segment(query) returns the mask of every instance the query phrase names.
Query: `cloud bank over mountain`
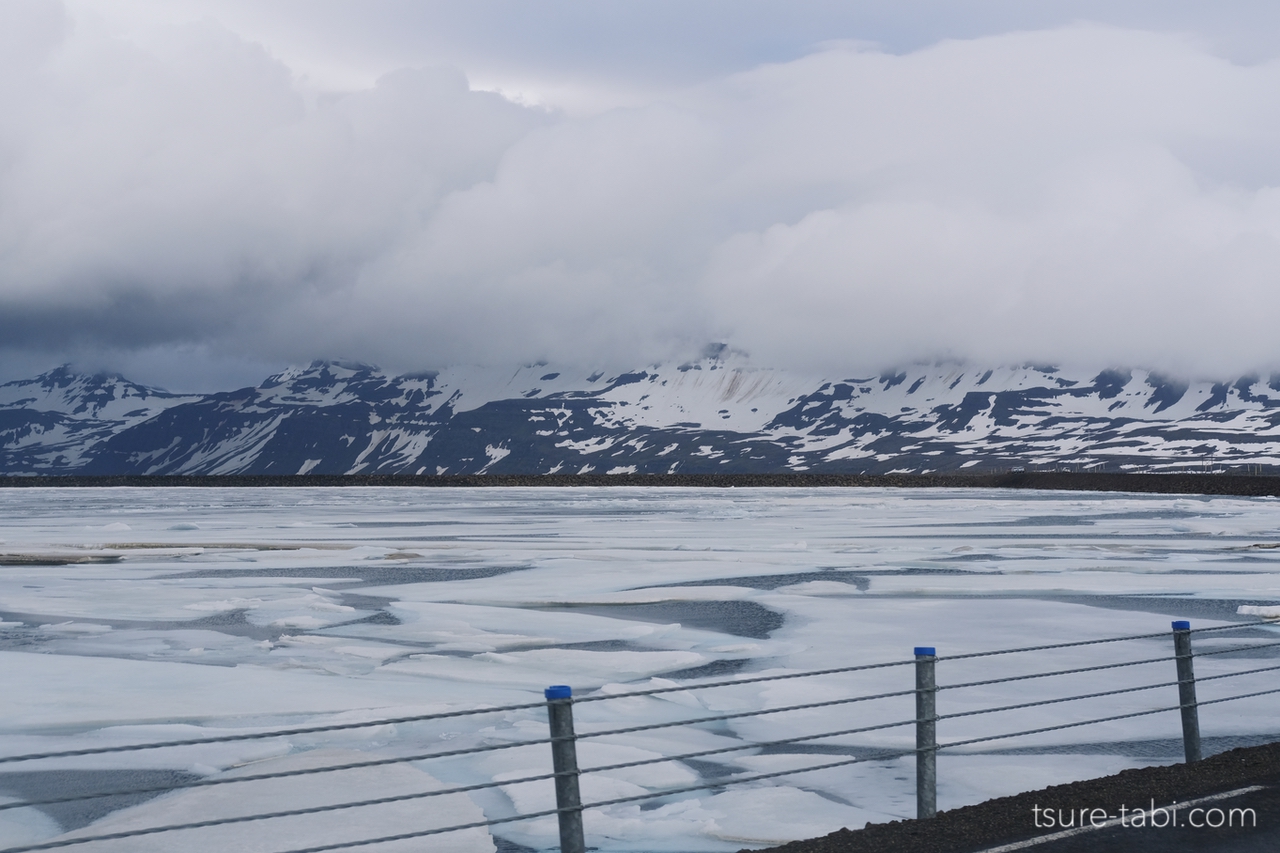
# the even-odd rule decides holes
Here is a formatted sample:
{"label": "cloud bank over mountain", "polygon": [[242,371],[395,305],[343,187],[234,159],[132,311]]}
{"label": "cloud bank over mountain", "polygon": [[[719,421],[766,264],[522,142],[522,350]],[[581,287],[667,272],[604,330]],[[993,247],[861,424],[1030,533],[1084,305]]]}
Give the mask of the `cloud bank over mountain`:
{"label": "cloud bank over mountain", "polygon": [[0,4],[0,356],[26,375],[33,360],[98,359],[118,368],[224,359],[269,364],[341,355],[404,370],[464,363],[569,362],[628,366],[698,351],[708,340],[726,340],[764,366],[877,368],[935,357],[1144,366],[1174,371],[1223,373],[1280,367],[1273,331],[1280,314],[1280,160],[1280,62],[1236,59],[1191,36],[1086,23],[941,41],[894,53],[860,42],[824,43],[795,58],[631,88],[617,105],[583,110],[526,104],[477,88],[466,67],[429,65],[391,71],[367,87],[327,92],[272,50],[213,18],[130,34],[92,14],[47,0]]}

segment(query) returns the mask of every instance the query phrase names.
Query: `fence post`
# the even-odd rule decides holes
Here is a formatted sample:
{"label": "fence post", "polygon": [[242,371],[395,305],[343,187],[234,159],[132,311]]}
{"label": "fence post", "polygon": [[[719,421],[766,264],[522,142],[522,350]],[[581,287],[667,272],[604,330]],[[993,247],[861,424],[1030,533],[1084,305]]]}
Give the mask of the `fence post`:
{"label": "fence post", "polygon": [[1202,757],[1192,653],[1189,621],[1174,621],[1172,624],[1177,672],[1185,757],[1187,763],[1199,762]]}
{"label": "fence post", "polygon": [[916,757],[917,819],[933,818],[936,814],[936,678],[935,673],[936,651],[935,647],[917,647],[913,650],[915,655],[916,693]]}
{"label": "fence post", "polygon": [[576,737],[573,724],[571,686],[556,685],[547,688],[544,692],[547,703],[556,791],[561,853],[585,853],[585,846],[576,749]]}

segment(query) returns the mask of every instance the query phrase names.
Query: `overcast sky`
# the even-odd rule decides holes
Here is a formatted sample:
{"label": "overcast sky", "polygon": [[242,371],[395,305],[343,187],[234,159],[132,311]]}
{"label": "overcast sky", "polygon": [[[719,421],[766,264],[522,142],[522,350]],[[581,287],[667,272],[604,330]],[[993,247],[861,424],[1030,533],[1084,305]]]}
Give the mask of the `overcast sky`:
{"label": "overcast sky", "polygon": [[0,380],[28,376],[65,361],[187,391],[248,384],[283,366],[323,358],[360,359],[400,372],[463,363],[551,362],[634,367],[728,341],[759,365],[847,373],[937,358],[1149,367],[1203,376],[1280,369],[1280,4],[1176,2],[605,0],[0,0]]}

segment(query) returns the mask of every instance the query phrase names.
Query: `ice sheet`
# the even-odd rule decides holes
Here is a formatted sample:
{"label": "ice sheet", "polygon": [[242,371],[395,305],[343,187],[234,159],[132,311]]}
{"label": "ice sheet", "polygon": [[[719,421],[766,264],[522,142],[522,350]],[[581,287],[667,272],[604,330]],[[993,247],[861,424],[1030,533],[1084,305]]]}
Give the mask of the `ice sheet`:
{"label": "ice sheet", "polygon": [[[1151,632],[1158,638],[1037,653],[938,662],[941,685],[1169,655],[1169,620],[1189,617],[1200,628],[1268,615],[1280,604],[1280,500],[937,490],[603,489],[23,489],[0,490],[0,751],[9,754],[537,701],[546,685],[566,682],[581,696],[718,678],[909,660],[913,646],[933,645],[944,655]],[[731,851],[914,814],[913,769],[906,759],[891,758],[587,812],[588,844],[604,851]],[[592,738],[597,731],[911,689],[910,665],[864,672],[577,704],[583,768],[911,719],[911,696]],[[939,756],[939,803],[943,807],[1178,757],[1178,715],[1166,713],[976,745]],[[535,710],[275,740],[62,760],[35,767],[86,773],[114,767],[216,774],[350,753],[372,756],[546,738],[545,717]],[[939,693],[942,714],[1151,683],[1152,691],[942,721],[943,742],[1177,704],[1171,662]],[[819,764],[914,745],[911,726],[583,776],[587,801]],[[511,750],[369,771],[353,789],[362,797],[388,795],[420,785],[501,782],[551,769],[546,744],[530,743]],[[1206,744],[1276,733],[1271,696],[1204,707]],[[457,808],[496,818],[550,806],[550,783],[468,794]],[[201,794],[184,791],[115,812],[78,832],[159,820],[210,808]],[[0,813],[0,843],[45,839],[65,831],[48,814],[25,809]],[[386,815],[334,812],[343,831],[381,835],[385,826],[424,827],[434,811],[412,809]],[[539,850],[556,846],[553,819],[495,826],[496,837]],[[1268,666],[1272,650],[1198,658],[1200,677]],[[1201,683],[1202,701],[1275,686],[1274,672]],[[1280,626],[1232,639],[1195,635],[1198,650],[1267,642]],[[245,849],[240,836],[209,833],[183,849]],[[279,795],[292,802],[334,796],[321,778]],[[266,851],[303,846],[295,833],[270,829],[257,836]],[[221,787],[217,809],[256,809],[258,797]],[[488,833],[458,839],[459,850],[488,849]],[[331,835],[320,821],[298,831]]]}
{"label": "ice sheet", "polygon": [[[174,849],[240,851],[255,853],[383,837],[484,820],[481,812],[464,794],[456,794],[363,807],[356,818],[353,811],[337,810],[251,823],[239,823],[93,843],[92,849],[127,851],[134,853],[168,853]],[[356,794],[373,790],[386,797],[439,790],[444,786],[431,776],[407,764],[373,769],[362,769],[178,791],[133,808],[121,810],[88,827],[56,837],[61,840],[153,827],[215,820],[253,814],[264,808],[273,811],[286,811],[347,802]],[[360,753],[344,750],[320,749],[301,754],[262,761],[224,773],[230,777],[317,767],[358,760]],[[471,829],[431,837],[431,849],[443,853],[493,853],[495,848],[487,832]],[[378,853],[399,853],[422,850],[422,841],[410,839],[360,847]]]}

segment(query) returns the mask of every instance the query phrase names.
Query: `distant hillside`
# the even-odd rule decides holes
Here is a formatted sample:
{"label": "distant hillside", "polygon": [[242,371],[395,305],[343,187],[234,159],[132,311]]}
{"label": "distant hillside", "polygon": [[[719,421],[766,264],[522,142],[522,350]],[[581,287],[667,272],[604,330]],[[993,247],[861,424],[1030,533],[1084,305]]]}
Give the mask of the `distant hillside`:
{"label": "distant hillside", "polygon": [[1123,471],[1280,470],[1280,377],[1249,376],[1218,383],[1188,383],[1140,370],[1077,374],[1044,366],[980,368],[950,364],[912,366],[876,376],[815,377],[757,368],[730,354],[715,350],[695,363],[650,366],[610,375],[530,365],[508,370],[460,368],[395,377],[366,365],[320,362],[271,377],[256,387],[205,395],[173,395],[108,375],[82,376],[60,368],[37,378],[0,385],[0,474],[129,475],[782,473],[795,472],[872,474],[1057,469]]}

